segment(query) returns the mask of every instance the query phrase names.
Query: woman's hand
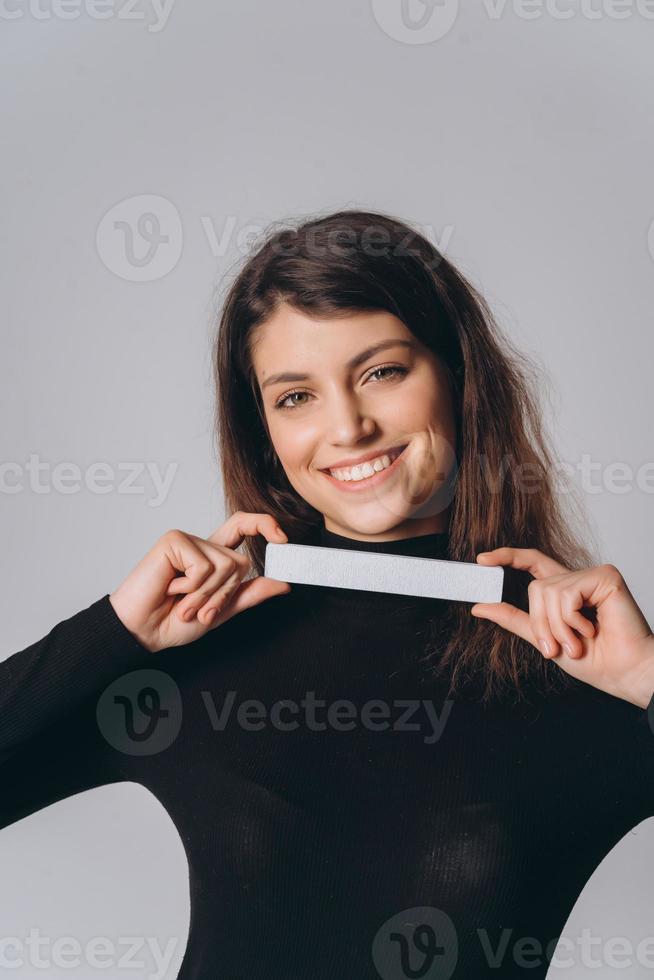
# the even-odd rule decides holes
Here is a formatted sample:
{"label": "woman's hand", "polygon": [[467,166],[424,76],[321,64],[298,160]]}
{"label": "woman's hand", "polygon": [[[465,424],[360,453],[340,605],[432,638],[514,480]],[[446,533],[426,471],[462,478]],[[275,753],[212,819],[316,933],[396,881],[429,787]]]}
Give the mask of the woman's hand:
{"label": "woman's hand", "polygon": [[292,591],[288,583],[260,576],[242,582],[253,566],[249,558],[235,550],[247,535],[263,534],[268,541],[283,543],[289,539],[270,514],[236,512],[206,540],[176,529],[166,532],[114,592],[109,596],[112,606],[123,623],[143,647],[152,652],[192,642],[240,612],[265,600]]}
{"label": "woman's hand", "polygon": [[[504,602],[496,604],[475,604],[471,609],[472,615],[491,620],[526,640],[574,677],[608,693],[646,708],[654,691],[654,637],[651,629],[617,568],[609,564],[573,571],[537,550],[504,547],[477,555],[477,562],[484,565],[506,565],[529,572],[535,579],[528,585],[529,613]],[[581,612],[584,606],[595,610],[596,624]]]}

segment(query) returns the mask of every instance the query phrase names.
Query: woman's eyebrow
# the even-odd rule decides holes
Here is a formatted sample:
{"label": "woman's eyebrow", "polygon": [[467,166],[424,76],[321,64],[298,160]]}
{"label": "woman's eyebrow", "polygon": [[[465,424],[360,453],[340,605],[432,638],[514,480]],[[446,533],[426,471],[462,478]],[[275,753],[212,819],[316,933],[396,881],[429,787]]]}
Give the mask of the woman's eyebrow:
{"label": "woman's eyebrow", "polygon": [[[385,349],[396,346],[401,346],[413,349],[417,349],[416,343],[411,340],[398,338],[381,342],[372,346],[367,348],[349,360],[346,365],[348,369],[352,369],[363,363],[371,357]],[[262,389],[274,384],[281,382],[292,382],[309,380],[311,376],[306,374],[291,372],[285,372],[272,375],[263,382]]]}

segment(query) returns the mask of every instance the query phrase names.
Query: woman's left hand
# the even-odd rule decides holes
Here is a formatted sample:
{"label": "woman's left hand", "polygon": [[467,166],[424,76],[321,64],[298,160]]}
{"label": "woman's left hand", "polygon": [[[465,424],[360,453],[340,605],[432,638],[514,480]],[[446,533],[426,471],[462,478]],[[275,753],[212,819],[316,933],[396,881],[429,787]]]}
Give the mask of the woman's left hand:
{"label": "woman's left hand", "polygon": [[[610,564],[573,571],[538,550],[502,547],[476,556],[481,565],[506,565],[529,572],[535,579],[528,585],[529,613],[506,603],[476,603],[471,610],[472,615],[490,620],[526,640],[573,677],[646,709],[654,691],[654,634],[617,568]],[[583,606],[595,609],[596,624],[581,613]]]}

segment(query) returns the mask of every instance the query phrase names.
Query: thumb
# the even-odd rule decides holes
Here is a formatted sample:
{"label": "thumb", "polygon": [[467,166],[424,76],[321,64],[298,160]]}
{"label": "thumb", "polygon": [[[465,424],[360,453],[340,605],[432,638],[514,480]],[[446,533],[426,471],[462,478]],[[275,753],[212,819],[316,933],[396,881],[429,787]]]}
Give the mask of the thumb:
{"label": "thumb", "polygon": [[493,619],[492,611],[495,604],[476,603],[471,607],[470,612],[473,616],[480,618]]}

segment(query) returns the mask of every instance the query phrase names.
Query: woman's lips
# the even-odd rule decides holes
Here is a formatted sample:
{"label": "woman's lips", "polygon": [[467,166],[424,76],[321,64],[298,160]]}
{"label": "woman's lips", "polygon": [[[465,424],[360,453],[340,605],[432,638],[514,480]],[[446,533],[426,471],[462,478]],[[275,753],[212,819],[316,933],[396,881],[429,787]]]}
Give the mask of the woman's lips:
{"label": "woman's lips", "polygon": [[328,480],[339,489],[345,492],[356,492],[371,488],[376,488],[394,473],[403,459],[404,453],[407,447],[405,446],[401,453],[397,456],[390,466],[377,472],[370,476],[358,481],[353,480],[347,481],[338,480],[327,471],[321,471]]}

